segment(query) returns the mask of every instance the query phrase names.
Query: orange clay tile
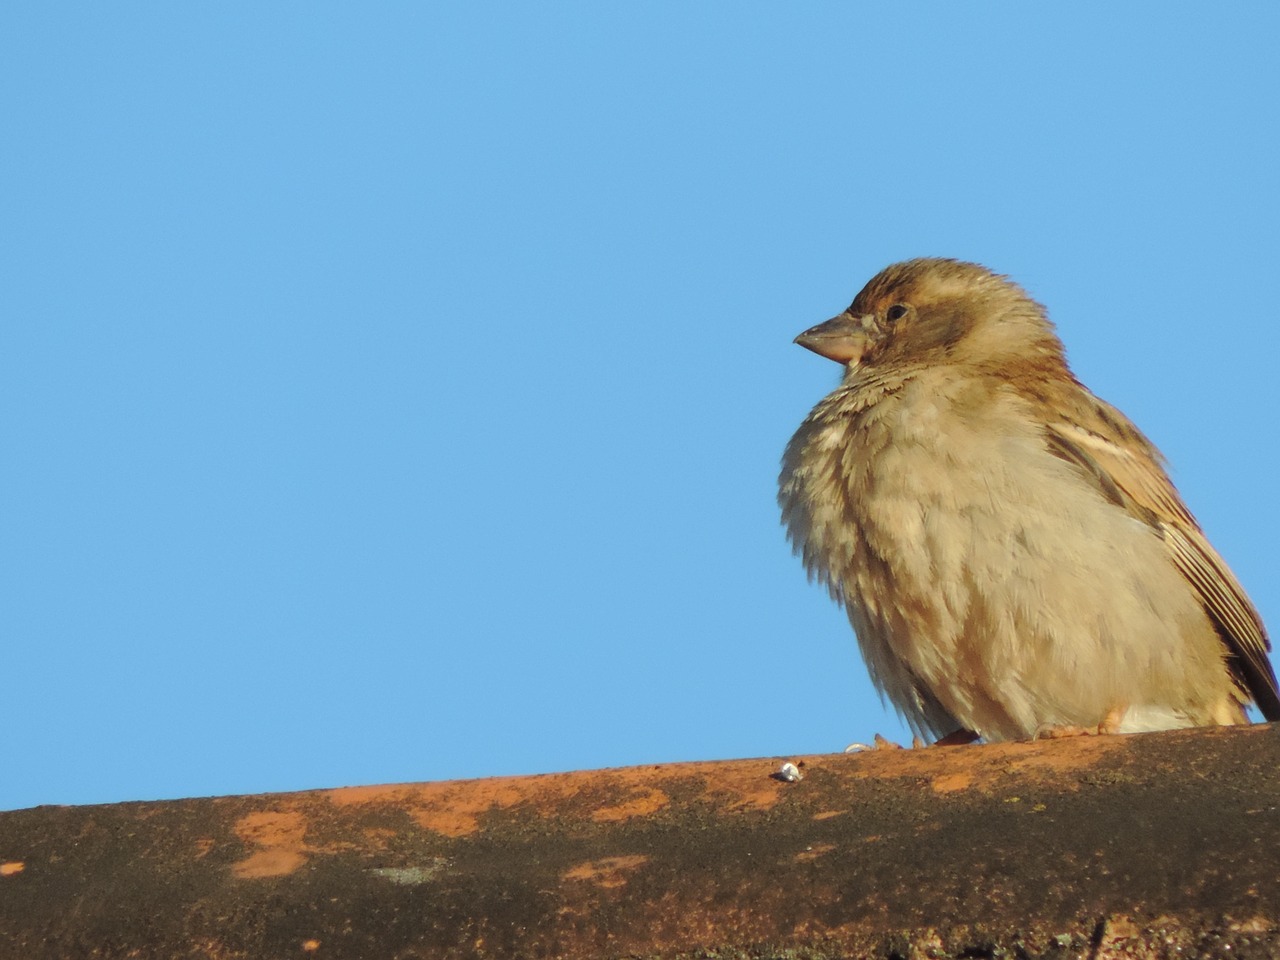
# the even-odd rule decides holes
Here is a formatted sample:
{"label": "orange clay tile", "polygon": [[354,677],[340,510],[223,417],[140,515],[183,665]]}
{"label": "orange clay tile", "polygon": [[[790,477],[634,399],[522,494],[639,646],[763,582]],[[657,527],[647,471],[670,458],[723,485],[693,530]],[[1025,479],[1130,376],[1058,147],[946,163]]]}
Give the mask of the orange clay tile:
{"label": "orange clay tile", "polygon": [[[86,807],[43,807],[0,814],[0,958],[87,957],[559,958],[822,957],[1163,957],[1280,955],[1280,734],[1269,725],[1134,736],[679,764],[517,777]],[[796,764],[804,778],[790,783],[775,776],[783,759]]]}

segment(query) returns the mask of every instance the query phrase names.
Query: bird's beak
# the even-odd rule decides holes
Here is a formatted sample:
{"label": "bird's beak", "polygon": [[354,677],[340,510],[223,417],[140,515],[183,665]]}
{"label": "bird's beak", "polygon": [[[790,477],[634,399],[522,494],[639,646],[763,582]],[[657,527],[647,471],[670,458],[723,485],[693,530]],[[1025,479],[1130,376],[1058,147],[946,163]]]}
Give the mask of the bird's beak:
{"label": "bird's beak", "polygon": [[794,342],[824,357],[843,364],[856,365],[861,359],[869,343],[869,335],[866,321],[871,318],[858,317],[846,312],[823,323],[808,329],[795,338]]}

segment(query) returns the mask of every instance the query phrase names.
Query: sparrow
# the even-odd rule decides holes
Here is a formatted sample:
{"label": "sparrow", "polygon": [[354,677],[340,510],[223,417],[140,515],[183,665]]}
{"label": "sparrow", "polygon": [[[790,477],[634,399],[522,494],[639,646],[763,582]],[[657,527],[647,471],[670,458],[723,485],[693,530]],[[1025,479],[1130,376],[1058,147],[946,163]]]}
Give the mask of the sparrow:
{"label": "sparrow", "polygon": [[841,384],[814,408],[785,448],[778,497],[789,540],[809,572],[846,610],[873,681],[919,736],[950,742],[1016,740],[1084,732],[1121,733],[1250,722],[1244,708],[1252,701],[1267,720],[1280,720],[1280,693],[1268,655],[1270,644],[1260,616],[1175,489],[1158,450],[1121,412],[1092,394],[1073,374],[1045,309],[1008,278],[977,264],[925,257],[891,265],[872,279],[843,313],[798,335],[794,342],[845,367]]}

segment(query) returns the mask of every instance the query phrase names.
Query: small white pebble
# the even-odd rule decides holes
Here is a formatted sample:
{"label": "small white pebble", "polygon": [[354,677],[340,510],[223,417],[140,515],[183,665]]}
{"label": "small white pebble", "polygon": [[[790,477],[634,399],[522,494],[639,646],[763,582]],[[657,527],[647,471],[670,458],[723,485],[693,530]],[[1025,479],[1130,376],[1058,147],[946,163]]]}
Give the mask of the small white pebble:
{"label": "small white pebble", "polygon": [[776,774],[777,777],[785,782],[792,783],[798,782],[803,779],[803,775],[797,766],[793,763],[788,761],[781,764]]}

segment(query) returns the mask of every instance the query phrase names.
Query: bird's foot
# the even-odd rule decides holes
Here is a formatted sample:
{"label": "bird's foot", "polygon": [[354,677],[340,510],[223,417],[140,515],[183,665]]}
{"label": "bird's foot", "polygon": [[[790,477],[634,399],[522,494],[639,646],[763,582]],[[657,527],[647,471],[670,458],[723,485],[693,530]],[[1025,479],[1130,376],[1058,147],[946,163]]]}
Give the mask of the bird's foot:
{"label": "bird's foot", "polygon": [[1042,724],[1035,730],[1032,739],[1039,740],[1062,739],[1081,736],[1098,735],[1099,727],[1089,727],[1074,725],[1064,725]]}
{"label": "bird's foot", "polygon": [[1117,706],[1108,711],[1102,722],[1098,725],[1097,732],[1104,735],[1116,734],[1120,733],[1127,713],[1127,706]]}
{"label": "bird's foot", "polygon": [[1120,732],[1128,707],[1113,707],[1096,726],[1042,724],[1036,730],[1032,739],[1056,739],[1080,736],[1105,735],[1116,734]]}
{"label": "bird's foot", "polygon": [[[932,744],[927,744],[918,736],[913,736],[912,749],[919,749],[928,746],[953,746],[970,744],[980,739],[980,735],[972,731],[962,728],[939,739]],[[853,753],[875,750],[891,750],[902,749],[901,745],[887,739],[876,733],[872,744],[856,743],[849,744],[843,751]]]}
{"label": "bird's foot", "polygon": [[901,745],[887,739],[878,733],[874,735],[874,739],[872,744],[859,743],[852,743],[845,747],[843,752],[850,753],[856,753],[877,750],[893,750],[902,749]]}

